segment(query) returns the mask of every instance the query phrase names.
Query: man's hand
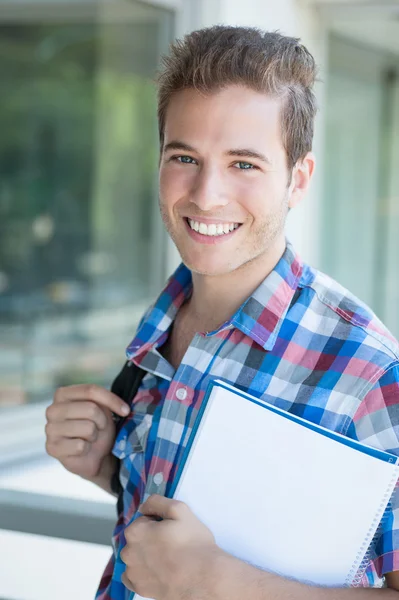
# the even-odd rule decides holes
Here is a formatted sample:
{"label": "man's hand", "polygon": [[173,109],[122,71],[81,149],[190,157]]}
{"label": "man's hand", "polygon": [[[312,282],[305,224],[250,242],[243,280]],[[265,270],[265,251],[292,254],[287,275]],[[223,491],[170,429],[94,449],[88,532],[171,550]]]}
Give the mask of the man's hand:
{"label": "man's hand", "polygon": [[222,552],[215,542],[214,536],[206,526],[197,519],[186,504],[157,495],[152,495],[139,509],[143,515],[125,529],[126,544],[121,553],[121,558],[126,565],[126,570],[121,579],[125,586],[143,597],[166,600],[179,600],[204,597],[204,580],[210,576],[213,561],[216,555]]}
{"label": "man's hand", "polygon": [[57,389],[53,402],[46,410],[46,450],[50,456],[57,458],[67,470],[84,478],[92,480],[99,476],[104,466],[104,459],[109,457],[115,438],[115,425],[113,421],[111,411],[121,416],[129,414],[130,408],[119,397],[107,390],[95,385],[77,385]]}
{"label": "man's hand", "polygon": [[125,529],[126,545],[119,556],[127,566],[121,580],[127,588],[143,597],[158,600],[240,600],[245,597],[254,600],[263,600],[267,598],[288,598],[295,600],[364,600],[371,598],[388,600],[399,598],[397,592],[392,589],[331,588],[308,585],[259,569],[224,552],[216,544],[213,536],[209,529],[197,519],[186,504],[158,496],[153,494],[139,509],[145,516],[139,518]]}

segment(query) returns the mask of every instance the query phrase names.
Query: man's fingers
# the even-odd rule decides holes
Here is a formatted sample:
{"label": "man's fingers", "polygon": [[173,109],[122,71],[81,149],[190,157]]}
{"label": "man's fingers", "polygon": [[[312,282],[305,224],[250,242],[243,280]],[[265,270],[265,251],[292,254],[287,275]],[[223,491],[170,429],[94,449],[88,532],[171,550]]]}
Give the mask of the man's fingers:
{"label": "man's fingers", "polygon": [[68,420],[63,422],[56,422],[48,423],[45,428],[46,434],[50,440],[54,440],[55,442],[63,438],[77,438],[86,440],[93,443],[97,440],[99,431],[96,425],[93,421],[85,420],[78,420],[72,421]]}
{"label": "man's fingers", "polygon": [[130,411],[130,407],[117,396],[108,390],[94,384],[85,384],[81,385],[75,385],[57,389],[54,398],[54,404],[77,401],[90,401],[100,405],[121,416],[127,416]]}
{"label": "man's fingers", "polygon": [[[147,537],[148,533],[151,529],[156,523],[157,517],[140,516],[140,517],[136,519],[126,528],[124,532],[125,538],[129,543],[136,542],[140,542],[140,540]],[[120,555],[124,563],[123,556],[126,552],[126,547],[121,551]]]}
{"label": "man's fingers", "polygon": [[94,422],[99,430],[105,429],[107,425],[107,418],[103,409],[98,405],[93,402],[72,402],[68,403],[54,403],[46,409],[46,416],[49,422],[54,423],[59,422],[59,423],[71,420],[88,420]]}
{"label": "man's fingers", "polygon": [[76,456],[83,456],[87,454],[91,447],[91,443],[85,440],[81,439],[65,439],[55,442],[47,441],[46,446],[46,450],[49,455],[59,459]]}
{"label": "man's fingers", "polygon": [[139,507],[139,510],[143,515],[148,516],[159,517],[163,519],[167,519],[178,520],[192,513],[186,504],[182,502],[164,497],[157,494],[153,494]]}

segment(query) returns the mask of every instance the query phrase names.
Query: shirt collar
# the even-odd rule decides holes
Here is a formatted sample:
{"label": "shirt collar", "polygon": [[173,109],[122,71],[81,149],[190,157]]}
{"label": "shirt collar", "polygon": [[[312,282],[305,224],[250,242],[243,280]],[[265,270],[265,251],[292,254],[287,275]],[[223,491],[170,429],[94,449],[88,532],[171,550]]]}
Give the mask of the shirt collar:
{"label": "shirt collar", "polygon": [[[266,350],[271,350],[292,301],[300,279],[303,268],[303,264],[288,241],[285,252],[273,270],[256,290],[242,305],[229,321],[223,324],[219,329],[207,334],[211,336],[228,327],[236,327],[259,344]],[[127,356],[130,360],[147,351],[160,340],[172,323],[179,309],[185,300],[189,298],[192,292],[192,279],[190,270],[182,264],[169,279],[165,288],[155,303],[149,310],[140,323],[135,337],[127,349]]]}
{"label": "shirt collar", "polygon": [[255,291],[243,304],[232,318],[231,323],[250,337],[266,350],[272,349],[297,289],[303,269],[303,263],[288,240],[285,252],[273,270]]}
{"label": "shirt collar", "polygon": [[135,337],[127,349],[126,354],[129,360],[134,359],[136,356],[145,352],[159,340],[172,324],[179,309],[185,300],[189,298],[192,292],[192,282],[191,271],[182,263],[169,279],[166,286],[153,306],[146,313],[140,323]]}

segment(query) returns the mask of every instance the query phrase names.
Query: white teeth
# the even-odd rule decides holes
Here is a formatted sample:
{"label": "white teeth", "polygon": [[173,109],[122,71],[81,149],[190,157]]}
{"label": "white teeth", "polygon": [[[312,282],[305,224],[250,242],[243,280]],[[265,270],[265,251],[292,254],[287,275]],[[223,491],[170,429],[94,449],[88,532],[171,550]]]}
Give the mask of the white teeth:
{"label": "white teeth", "polygon": [[214,236],[218,236],[226,234],[231,232],[239,227],[239,223],[214,224],[208,224],[198,222],[191,219],[188,219],[189,224],[192,229],[198,232],[203,235]]}

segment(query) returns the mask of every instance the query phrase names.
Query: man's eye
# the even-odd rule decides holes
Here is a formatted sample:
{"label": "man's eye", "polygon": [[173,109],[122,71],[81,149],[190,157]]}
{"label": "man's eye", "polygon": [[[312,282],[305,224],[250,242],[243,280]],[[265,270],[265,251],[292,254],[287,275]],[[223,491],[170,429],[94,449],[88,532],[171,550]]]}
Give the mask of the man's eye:
{"label": "man's eye", "polygon": [[175,160],[182,163],[187,164],[195,164],[196,161],[191,157],[189,156],[184,155],[180,156],[177,156],[171,157]]}
{"label": "man's eye", "polygon": [[244,161],[240,161],[234,164],[239,166],[237,168],[241,170],[252,170],[257,168],[252,164]]}

